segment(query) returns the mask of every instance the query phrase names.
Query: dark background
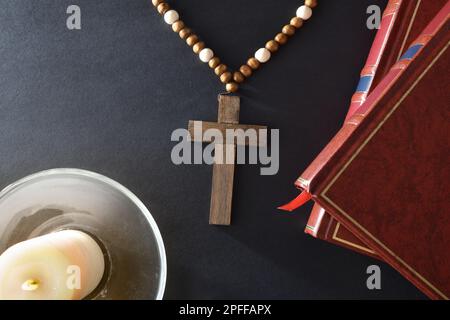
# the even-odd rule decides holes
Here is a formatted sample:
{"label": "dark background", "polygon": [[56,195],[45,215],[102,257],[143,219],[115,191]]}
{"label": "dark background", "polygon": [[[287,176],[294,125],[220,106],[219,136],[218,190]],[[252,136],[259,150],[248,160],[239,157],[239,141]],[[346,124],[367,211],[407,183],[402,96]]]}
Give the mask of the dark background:
{"label": "dark background", "polygon": [[[322,0],[313,17],[286,46],[242,88],[241,123],[262,124],[281,130],[280,170],[277,176],[259,176],[259,166],[239,166],[236,175],[232,226],[228,228],[208,226],[211,168],[205,165],[174,166],[169,157],[174,144],[169,138],[173,130],[186,127],[189,119],[217,120],[217,95],[223,88],[212,71],[195,56],[154,10],[150,0],[39,0],[0,0],[0,183],[2,187],[31,173],[55,167],[75,167],[99,172],[119,181],[138,195],[149,208],[158,223],[165,242],[168,258],[168,279],[165,297],[169,299],[231,299],[388,298],[423,298],[422,294],[390,267],[380,262],[307,236],[303,232],[311,206],[306,206],[292,215],[280,213],[275,208],[298,194],[292,183],[302,171],[340,127],[375,33],[366,28],[367,6],[376,3],[384,8],[387,0]],[[302,0],[224,0],[171,1],[184,19],[227,64],[235,68],[240,65],[289,21]],[[376,263],[382,267],[382,291],[369,291],[366,287],[366,267]],[[69,31],[66,27],[66,9],[69,4],[78,4],[82,11],[82,31]]]}

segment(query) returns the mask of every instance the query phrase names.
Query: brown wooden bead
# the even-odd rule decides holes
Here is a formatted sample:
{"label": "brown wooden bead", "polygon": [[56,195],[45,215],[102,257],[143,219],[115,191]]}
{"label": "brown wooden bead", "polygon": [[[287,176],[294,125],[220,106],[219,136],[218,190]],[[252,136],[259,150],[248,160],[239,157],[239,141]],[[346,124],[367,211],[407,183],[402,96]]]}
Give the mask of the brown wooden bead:
{"label": "brown wooden bead", "polygon": [[288,36],[293,36],[295,34],[296,30],[297,29],[293,26],[289,24],[290,25],[285,25],[282,30],[282,33]]}
{"label": "brown wooden bead", "polygon": [[317,0],[305,0],[305,5],[311,8],[315,8],[317,5]]}
{"label": "brown wooden bead", "polygon": [[217,76],[221,76],[223,73],[227,71],[227,66],[224,64],[219,64],[215,69],[214,71]]}
{"label": "brown wooden bead", "polygon": [[221,60],[217,57],[215,57],[211,59],[208,63],[210,68],[215,69],[218,65],[219,67],[220,61]]}
{"label": "brown wooden bead", "polygon": [[252,57],[253,58],[248,59],[247,64],[249,66],[254,70],[258,69],[260,65],[260,63],[256,58]]}
{"label": "brown wooden bead", "polygon": [[280,44],[282,45],[287,43],[288,39],[287,35],[283,34],[284,33],[280,33],[275,36],[275,41]]}
{"label": "brown wooden bead", "polygon": [[247,65],[242,65],[240,68],[240,72],[246,77],[248,78],[249,77],[252,75],[252,69]]}
{"label": "brown wooden bead", "polygon": [[177,21],[172,24],[172,28],[174,32],[179,33],[184,27],[185,29],[185,25],[183,21],[181,20],[179,20]]}
{"label": "brown wooden bead", "polygon": [[164,15],[168,10],[169,12],[170,8],[169,4],[165,3],[166,2],[161,2],[157,7],[158,12],[162,15]]}
{"label": "brown wooden bead", "polygon": [[230,82],[226,84],[226,91],[230,93],[234,93],[238,91],[239,87],[240,86],[236,83],[234,82]]}
{"label": "brown wooden bead", "polygon": [[184,29],[180,30],[179,35],[181,39],[185,40],[192,34],[192,30],[189,28],[182,28]]}
{"label": "brown wooden bead", "polygon": [[163,0],[152,0],[152,4],[156,7],[161,3],[165,1]]}
{"label": "brown wooden bead", "polygon": [[189,46],[193,46],[200,41],[199,40],[199,39],[197,35],[193,34],[187,37],[186,42]]}
{"label": "brown wooden bead", "polygon": [[266,43],[265,48],[269,50],[269,51],[273,53],[277,51],[279,49],[279,45],[275,40],[271,40]]}
{"label": "brown wooden bead", "polygon": [[235,71],[237,72],[234,72],[233,76],[233,80],[237,83],[241,83],[245,80],[245,76],[239,71]]}
{"label": "brown wooden bead", "polygon": [[226,72],[224,72],[220,77],[220,81],[225,84],[231,81],[232,79],[232,73],[228,71]]}
{"label": "brown wooden bead", "polygon": [[194,53],[199,54],[201,50],[203,50],[205,47],[205,43],[201,41],[193,45],[193,49]]}
{"label": "brown wooden bead", "polygon": [[291,25],[296,28],[301,28],[303,24],[303,20],[301,18],[297,17],[293,17],[290,22],[290,26]]}

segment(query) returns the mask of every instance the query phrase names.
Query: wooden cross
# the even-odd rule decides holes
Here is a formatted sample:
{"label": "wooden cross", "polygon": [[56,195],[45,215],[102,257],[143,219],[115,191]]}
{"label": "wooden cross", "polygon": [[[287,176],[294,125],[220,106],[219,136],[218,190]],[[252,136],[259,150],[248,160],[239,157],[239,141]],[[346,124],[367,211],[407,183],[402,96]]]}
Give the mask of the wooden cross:
{"label": "wooden cross", "polygon": [[[226,141],[221,144],[215,143],[215,161],[213,169],[210,214],[209,223],[212,225],[222,225],[227,226],[231,224],[232,199],[236,152],[236,142],[241,145],[250,145],[253,143],[247,139],[238,139],[232,142]],[[253,129],[258,132],[262,129],[267,129],[267,126],[247,125],[239,124],[240,100],[239,96],[225,95],[219,95],[218,99],[219,103],[218,108],[218,122],[190,121],[188,127],[192,141],[199,142],[214,142],[209,139],[204,138],[204,132],[209,129],[217,129],[221,131],[222,135],[225,139],[227,129],[243,129],[236,132],[244,132],[248,129]],[[258,139],[257,146],[265,146],[267,141],[266,135],[263,139]],[[201,127],[202,136],[196,135],[193,132],[199,132]],[[224,160],[226,156],[227,161],[217,161],[217,159]]]}

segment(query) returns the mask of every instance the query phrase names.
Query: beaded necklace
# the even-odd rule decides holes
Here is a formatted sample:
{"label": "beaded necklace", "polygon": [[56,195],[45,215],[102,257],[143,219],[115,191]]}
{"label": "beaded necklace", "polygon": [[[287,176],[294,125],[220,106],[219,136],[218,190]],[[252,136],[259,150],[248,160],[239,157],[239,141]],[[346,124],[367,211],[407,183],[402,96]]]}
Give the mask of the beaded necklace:
{"label": "beaded necklace", "polygon": [[180,18],[179,13],[175,10],[171,9],[168,3],[163,0],[152,0],[153,4],[159,13],[163,16],[166,23],[172,26],[173,31],[179,34],[180,38],[185,41],[192,49],[195,54],[198,54],[201,61],[208,64],[225,86],[227,92],[232,93],[238,91],[239,85],[252,75],[261,65],[268,62],[273,54],[278,51],[279,47],[287,43],[288,39],[295,34],[297,29],[301,28],[304,22],[312,17],[312,9],[317,6],[317,0],[305,0],[305,4],[299,7],[296,12],[296,16],[291,19],[289,23],[283,26],[281,32],[277,34],[273,39],[268,41],[263,48],[258,49],[252,57],[248,59],[247,63],[242,65],[238,71],[230,71],[226,64],[222,63],[220,58],[215,55],[213,50],[207,47],[204,41],[201,41],[199,37],[189,28],[185,24]]}
{"label": "beaded necklace", "polygon": [[[230,225],[236,152],[236,145],[252,145],[245,138],[245,130],[256,130],[260,134],[256,146],[265,147],[267,137],[262,139],[260,132],[267,132],[267,127],[255,125],[243,125],[239,123],[240,99],[237,95],[221,95],[219,96],[218,123],[197,121],[190,121],[188,128],[191,141],[200,142],[212,142],[211,137],[205,134],[210,128],[218,131],[224,136],[229,129],[237,133],[237,140],[222,142],[214,139],[214,145],[215,158],[213,168],[213,175],[209,224],[216,225]],[[231,71],[197,35],[181,20],[178,12],[170,8],[169,4],[163,0],[152,0],[153,4],[159,13],[163,16],[166,23],[172,26],[173,31],[179,34],[180,38],[188,44],[203,63],[208,64],[224,85],[228,93],[234,93],[238,91],[239,85],[252,75],[261,65],[268,62],[273,54],[295,34],[297,29],[301,28],[304,22],[312,17],[312,8],[317,7],[317,0],[305,0],[304,4],[297,9],[296,16],[291,19],[273,39],[268,41],[263,48],[258,49],[252,57],[236,71]],[[222,159],[227,159],[225,164]]]}

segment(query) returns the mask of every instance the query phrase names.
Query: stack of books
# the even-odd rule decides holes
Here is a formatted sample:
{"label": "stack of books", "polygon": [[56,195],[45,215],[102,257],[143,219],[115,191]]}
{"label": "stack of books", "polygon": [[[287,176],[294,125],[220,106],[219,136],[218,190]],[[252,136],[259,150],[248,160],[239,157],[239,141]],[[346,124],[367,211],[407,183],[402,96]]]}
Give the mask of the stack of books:
{"label": "stack of books", "polygon": [[296,186],[304,192],[284,209],[292,210],[311,198],[316,202],[305,231],[312,236],[386,261],[432,299],[450,299],[450,170],[449,166],[450,154],[450,107],[449,82],[450,53],[448,48],[450,43],[450,0],[390,0],[384,13],[382,23],[361,76],[357,91],[353,97],[348,116],[343,127],[296,181]]}

